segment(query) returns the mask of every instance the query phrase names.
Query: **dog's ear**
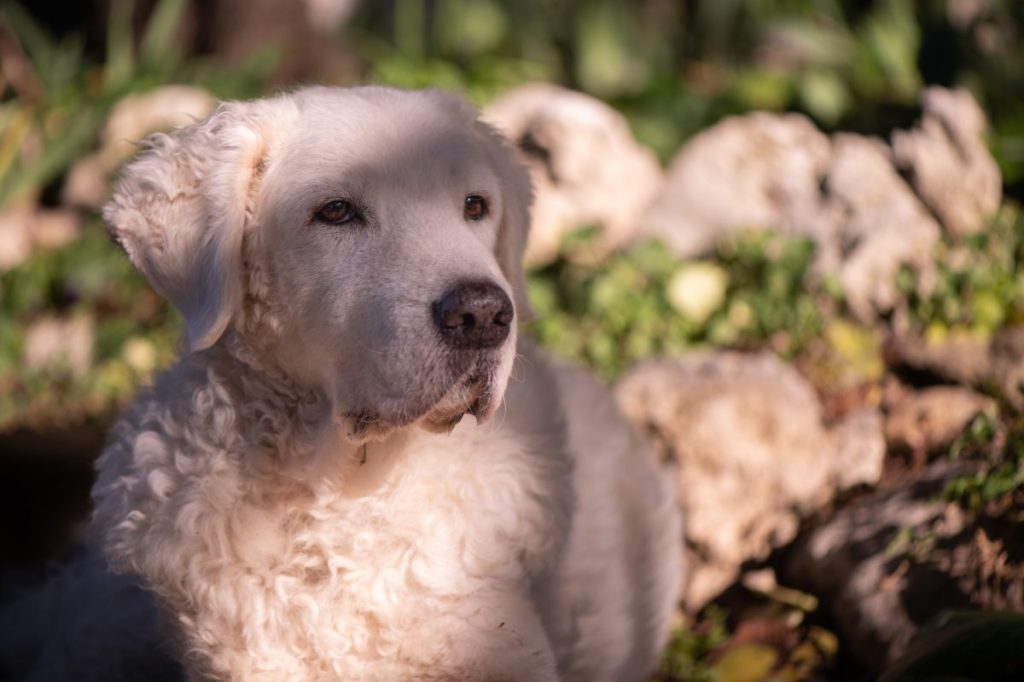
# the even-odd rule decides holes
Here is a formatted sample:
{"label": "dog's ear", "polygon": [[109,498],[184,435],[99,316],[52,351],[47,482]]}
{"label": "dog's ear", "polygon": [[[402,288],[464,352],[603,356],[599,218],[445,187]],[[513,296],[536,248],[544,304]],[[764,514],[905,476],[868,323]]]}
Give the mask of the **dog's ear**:
{"label": "dog's ear", "polygon": [[241,304],[243,294],[242,271],[242,240],[247,221],[251,219],[256,190],[263,167],[266,143],[254,105],[243,103],[225,103],[206,120],[168,135],[160,134],[148,138],[145,151],[124,170],[112,198],[102,211],[108,231],[158,293],[170,301],[184,317],[190,350],[201,350],[218,341]]}
{"label": "dog's ear", "polygon": [[497,170],[501,179],[504,192],[503,208],[496,249],[497,260],[504,274],[512,285],[516,306],[520,320],[527,321],[534,317],[528,298],[523,263],[523,257],[527,242],[530,222],[530,211],[533,195],[532,187],[526,166],[504,136],[498,130],[478,119],[475,124],[486,143],[492,163]]}

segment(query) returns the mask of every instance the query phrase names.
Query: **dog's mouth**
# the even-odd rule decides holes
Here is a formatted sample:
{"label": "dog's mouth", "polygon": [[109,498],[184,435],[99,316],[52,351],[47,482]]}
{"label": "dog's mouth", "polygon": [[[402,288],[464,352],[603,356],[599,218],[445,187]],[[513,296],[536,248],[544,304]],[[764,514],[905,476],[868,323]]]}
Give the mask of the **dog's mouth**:
{"label": "dog's mouth", "polygon": [[365,411],[343,415],[349,439],[355,442],[383,439],[394,430],[413,425],[419,426],[430,432],[441,433],[450,432],[468,413],[482,423],[493,414],[499,402],[494,395],[494,371],[487,367],[474,367],[458,378],[441,398],[425,409],[396,415],[386,415]]}
{"label": "dog's mouth", "polygon": [[420,420],[420,425],[427,430],[435,432],[447,432],[452,430],[462,419],[468,413],[483,422],[493,411],[491,404],[491,382],[488,373],[471,373],[457,381],[442,398]]}

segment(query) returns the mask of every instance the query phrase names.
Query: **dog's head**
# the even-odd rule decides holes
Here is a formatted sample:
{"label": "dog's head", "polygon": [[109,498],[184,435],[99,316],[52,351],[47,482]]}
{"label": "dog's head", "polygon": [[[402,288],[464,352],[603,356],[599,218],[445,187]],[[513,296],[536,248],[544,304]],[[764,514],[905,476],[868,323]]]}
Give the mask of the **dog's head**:
{"label": "dog's head", "polygon": [[521,261],[528,222],[530,191],[528,176],[499,135],[477,119],[476,112],[455,96],[434,92],[408,92],[382,88],[314,89],[272,99],[223,105],[209,119],[175,133],[151,138],[148,151],[128,166],[104,215],[110,231],[148,281],[183,314],[191,351],[212,347],[227,334],[248,334],[270,360],[302,384],[322,390],[358,437],[416,423],[432,429],[447,428],[467,412],[485,420],[501,401],[515,354],[516,318],[526,307]]}

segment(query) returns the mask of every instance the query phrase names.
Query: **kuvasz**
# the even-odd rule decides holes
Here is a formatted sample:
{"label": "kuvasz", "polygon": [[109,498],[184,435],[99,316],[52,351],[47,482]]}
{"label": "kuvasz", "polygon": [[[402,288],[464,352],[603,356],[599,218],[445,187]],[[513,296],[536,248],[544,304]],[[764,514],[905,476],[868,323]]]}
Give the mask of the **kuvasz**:
{"label": "kuvasz", "polygon": [[656,664],[680,585],[680,520],[666,477],[598,384],[581,371],[558,365],[517,337],[517,322],[527,308],[521,264],[532,196],[527,174],[503,139],[457,96],[367,87],[350,89],[314,88],[255,102],[224,104],[208,119],[169,135],[158,135],[126,170],[104,214],[111,234],[150,283],[180,311],[186,324],[188,350],[114,427],[94,489],[94,524],[114,569],[139,574],[161,603],[192,680],[283,680],[621,681],[644,679]]}

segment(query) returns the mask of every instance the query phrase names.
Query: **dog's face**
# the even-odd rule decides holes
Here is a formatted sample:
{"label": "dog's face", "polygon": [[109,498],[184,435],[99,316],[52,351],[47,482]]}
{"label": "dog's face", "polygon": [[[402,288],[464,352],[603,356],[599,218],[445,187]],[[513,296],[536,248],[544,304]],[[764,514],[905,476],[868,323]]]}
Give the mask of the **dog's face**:
{"label": "dog's face", "polygon": [[257,346],[300,383],[322,389],[357,439],[415,423],[434,430],[447,428],[468,412],[485,420],[500,402],[515,355],[517,305],[523,307],[521,263],[530,202],[528,176],[494,132],[477,121],[473,111],[456,98],[438,93],[363,89],[312,89],[276,99],[225,106],[208,121],[153,141],[152,149],[128,168],[105,214],[110,229],[140,270],[184,314],[191,346],[197,350],[214,345],[225,333],[259,335]]}

